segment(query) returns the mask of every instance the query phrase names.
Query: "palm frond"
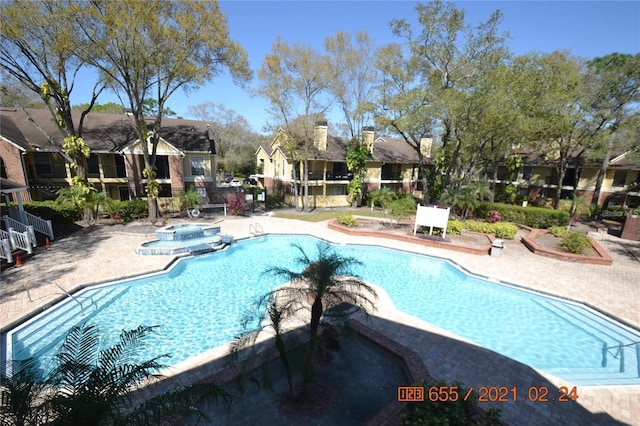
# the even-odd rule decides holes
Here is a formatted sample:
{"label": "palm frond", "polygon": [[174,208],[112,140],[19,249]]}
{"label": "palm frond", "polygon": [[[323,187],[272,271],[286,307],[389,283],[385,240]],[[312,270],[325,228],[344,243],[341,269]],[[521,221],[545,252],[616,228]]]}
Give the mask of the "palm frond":
{"label": "palm frond", "polygon": [[204,402],[208,403],[229,402],[230,398],[230,394],[223,386],[207,383],[201,383],[178,389],[168,392],[146,401],[135,409],[132,413],[119,420],[118,424],[126,425],[159,424],[164,424],[171,419],[179,420],[188,415],[194,415],[200,418],[207,420],[206,413],[196,407]]}

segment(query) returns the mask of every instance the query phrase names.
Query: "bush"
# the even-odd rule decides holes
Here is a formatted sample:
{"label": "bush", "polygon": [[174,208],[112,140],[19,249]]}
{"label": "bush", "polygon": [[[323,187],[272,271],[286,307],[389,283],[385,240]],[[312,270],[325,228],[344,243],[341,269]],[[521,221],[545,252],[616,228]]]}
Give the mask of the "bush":
{"label": "bush", "polygon": [[32,214],[40,217],[46,220],[50,220],[54,223],[73,223],[82,219],[83,213],[82,209],[71,203],[58,203],[52,200],[48,200],[46,201],[35,201],[24,203],[23,206],[25,211]]}
{"label": "bush", "polygon": [[489,213],[489,220],[491,223],[495,223],[496,222],[501,221],[502,218],[499,212],[495,210],[491,210]]}
{"label": "bush", "polygon": [[105,208],[111,217],[118,215],[123,222],[130,222],[148,217],[148,200],[136,199],[138,200],[127,200],[123,201],[115,200],[110,200]]}
{"label": "bush", "polygon": [[496,238],[507,239],[511,240],[515,238],[518,230],[517,226],[507,223],[495,223],[491,224],[492,232],[491,232]]}
{"label": "bush", "polygon": [[271,194],[267,194],[265,198],[265,209],[267,210],[271,210],[275,208],[281,208],[283,204],[282,200],[279,196]]}
{"label": "bush", "polygon": [[563,226],[554,226],[547,229],[553,235],[560,238],[567,234],[568,230]]}
{"label": "bush", "polygon": [[475,210],[476,217],[480,218],[489,219],[489,212],[493,210],[499,213],[503,221],[515,223],[532,227],[545,229],[554,226],[565,226],[568,224],[569,216],[568,212],[563,211],[537,207],[525,207],[496,203],[486,203],[481,203]]}
{"label": "bush", "polygon": [[570,253],[578,254],[582,254],[587,248],[591,247],[591,243],[587,236],[581,233],[573,231],[568,231],[563,237],[560,245],[561,249]]}
{"label": "bush", "polygon": [[246,210],[248,206],[239,198],[234,197],[230,197],[227,201],[227,208],[228,212],[232,215],[239,215]]}
{"label": "bush", "polygon": [[464,228],[464,224],[462,221],[456,220],[449,220],[448,222],[447,229],[447,233],[449,233],[453,235],[457,235],[461,234],[461,233]]}
{"label": "bush", "polygon": [[342,214],[337,217],[337,222],[343,225],[348,227],[352,227],[356,226],[357,222],[357,220],[353,215],[349,214]]}
{"label": "bush", "polygon": [[416,203],[411,195],[405,195],[405,196],[392,201],[385,205],[385,209],[387,209],[388,213],[396,224],[399,224],[401,220],[409,217],[415,214],[416,208]]}

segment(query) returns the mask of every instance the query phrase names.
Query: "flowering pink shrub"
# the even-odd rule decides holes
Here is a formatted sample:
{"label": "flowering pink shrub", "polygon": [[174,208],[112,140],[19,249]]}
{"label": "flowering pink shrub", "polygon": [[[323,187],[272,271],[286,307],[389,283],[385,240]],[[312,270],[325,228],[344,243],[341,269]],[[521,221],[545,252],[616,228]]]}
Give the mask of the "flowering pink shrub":
{"label": "flowering pink shrub", "polygon": [[499,212],[494,210],[493,210],[489,212],[489,219],[490,223],[494,223],[499,221],[503,219],[502,218]]}
{"label": "flowering pink shrub", "polygon": [[227,201],[227,209],[231,215],[238,215],[248,208],[247,207],[241,199],[234,197],[230,197]]}

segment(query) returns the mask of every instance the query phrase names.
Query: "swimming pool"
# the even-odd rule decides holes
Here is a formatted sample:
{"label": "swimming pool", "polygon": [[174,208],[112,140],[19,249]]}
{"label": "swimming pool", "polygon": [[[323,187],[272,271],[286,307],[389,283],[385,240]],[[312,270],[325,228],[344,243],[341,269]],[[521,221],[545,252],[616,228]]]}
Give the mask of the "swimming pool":
{"label": "swimming pool", "polygon": [[[470,276],[443,260],[401,251],[371,246],[348,246],[335,246],[342,255],[357,257],[364,265],[354,269],[362,278],[383,288],[398,309],[523,363],[566,379],[580,385],[640,383],[638,372],[638,345],[624,348],[624,357],[613,357],[617,349],[602,351],[606,347],[615,347],[640,340],[640,334],[580,305],[565,302]],[[181,260],[169,272],[88,288],[8,333],[7,340],[13,359],[38,358],[46,366],[70,327],[85,322],[99,326],[105,346],[115,343],[122,329],[132,329],[140,325],[161,325],[160,332],[147,341],[150,355],[171,354],[172,365],[228,342],[240,331],[240,319],[255,299],[280,284],[283,280],[263,275],[265,269],[274,265],[296,270],[295,260],[299,252],[290,246],[295,241],[311,255],[316,252],[317,239],[307,236],[270,235],[262,238],[240,241],[224,251]]]}

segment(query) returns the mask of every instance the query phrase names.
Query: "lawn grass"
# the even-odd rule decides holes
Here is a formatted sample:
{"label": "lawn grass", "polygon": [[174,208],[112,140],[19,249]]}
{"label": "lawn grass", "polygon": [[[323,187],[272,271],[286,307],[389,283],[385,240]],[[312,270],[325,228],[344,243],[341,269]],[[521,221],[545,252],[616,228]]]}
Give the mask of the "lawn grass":
{"label": "lawn grass", "polygon": [[285,211],[279,212],[276,210],[273,215],[274,217],[292,219],[302,220],[310,222],[318,222],[333,219],[342,214],[350,214],[356,216],[363,216],[380,218],[384,218],[385,214],[379,210],[372,211],[368,208],[363,207],[354,209],[352,208],[325,210],[319,210],[308,212],[310,213]]}

